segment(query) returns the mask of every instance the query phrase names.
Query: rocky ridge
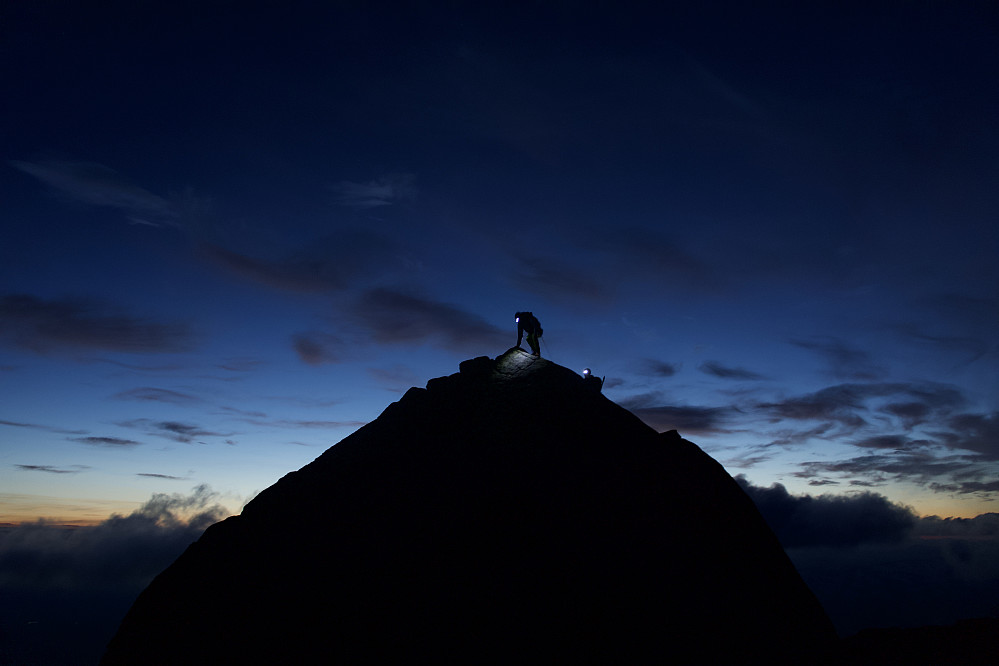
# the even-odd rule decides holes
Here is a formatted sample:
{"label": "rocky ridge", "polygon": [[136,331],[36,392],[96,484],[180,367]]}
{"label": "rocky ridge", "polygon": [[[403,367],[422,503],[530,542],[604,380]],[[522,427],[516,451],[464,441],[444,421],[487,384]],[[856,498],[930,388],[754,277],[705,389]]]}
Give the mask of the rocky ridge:
{"label": "rocky ridge", "polygon": [[482,357],[463,362],[457,374],[430,380],[425,389],[413,388],[371,422],[259,494],[240,514],[214,525],[140,595],[109,646],[102,663],[301,663],[305,662],[628,663],[659,661],[699,663],[805,663],[827,659],[837,642],[830,622],[748,497],[716,461],[674,431],[658,434],[573,371],[514,348],[494,360]]}

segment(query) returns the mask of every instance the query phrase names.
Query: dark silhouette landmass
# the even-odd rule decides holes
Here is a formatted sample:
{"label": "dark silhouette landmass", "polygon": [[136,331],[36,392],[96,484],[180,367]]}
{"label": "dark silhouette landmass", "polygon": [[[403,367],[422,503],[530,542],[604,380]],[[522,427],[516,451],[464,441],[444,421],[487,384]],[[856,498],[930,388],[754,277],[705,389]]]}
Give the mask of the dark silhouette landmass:
{"label": "dark silhouette landmass", "polygon": [[410,390],[373,421],[262,492],[237,515],[213,526],[140,595],[107,649],[103,664],[212,663],[628,663],[809,663],[830,660],[839,644],[831,623],[747,495],[716,461],[674,431],[660,434],[595,390],[577,373],[514,348],[493,361],[485,356],[460,363],[460,372]]}
{"label": "dark silhouette landmass", "polygon": [[997,638],[999,634],[999,618],[972,618],[947,626],[895,627],[866,629],[846,638],[840,651],[844,662],[854,666],[882,666],[886,664],[927,665],[937,666],[950,665],[994,665],[997,661]]}

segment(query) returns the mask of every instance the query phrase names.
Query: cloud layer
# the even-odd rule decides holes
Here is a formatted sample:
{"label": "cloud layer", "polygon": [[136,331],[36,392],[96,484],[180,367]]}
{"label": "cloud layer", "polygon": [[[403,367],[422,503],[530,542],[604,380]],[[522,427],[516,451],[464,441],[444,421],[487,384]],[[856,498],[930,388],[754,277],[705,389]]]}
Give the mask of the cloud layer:
{"label": "cloud layer", "polygon": [[848,495],[793,496],[779,483],[767,488],[755,487],[741,475],[735,479],[752,499],[785,548],[809,546],[854,546],[864,543],[896,542],[908,536],[917,521],[917,516],[910,508],[890,502],[885,496],[870,492]]}
{"label": "cloud layer", "polygon": [[59,193],[86,204],[117,209],[126,215],[132,223],[156,226],[178,226],[180,217],[176,204],[149,191],[128,182],[112,169],[96,163],[76,162],[43,162],[11,161],[12,166],[36,178]]}
{"label": "cloud layer", "polygon": [[199,485],[188,495],[158,493],[126,517],[116,513],[94,527],[67,528],[40,521],[0,529],[0,587],[84,587],[129,586],[140,589],[170,562],[209,525],[223,518],[228,511],[218,503],[218,495],[207,486]]}
{"label": "cloud layer", "polygon": [[802,577],[817,596],[842,636],[873,626],[900,626],[947,625],[964,618],[994,616],[999,610],[999,513],[986,513],[971,519],[930,517],[919,517],[908,507],[894,503],[878,493],[862,492],[852,495],[791,495],[780,483],[767,488],[756,486],[741,476],[735,479],[751,498],[786,549]]}
{"label": "cloud layer", "polygon": [[96,663],[122,617],[140,591],[199,537],[206,527],[230,513],[217,502],[218,495],[203,484],[187,494],[156,494],[130,515],[113,515],[97,526],[69,528],[40,521],[13,526],[0,526],[0,620],[4,628],[3,655],[13,663]]}
{"label": "cloud layer", "polygon": [[125,313],[103,302],[80,299],[46,300],[25,294],[9,294],[0,298],[0,341],[41,354],[65,350],[98,350],[137,353],[159,353],[187,351],[192,345],[192,333],[186,325],[151,321]]}

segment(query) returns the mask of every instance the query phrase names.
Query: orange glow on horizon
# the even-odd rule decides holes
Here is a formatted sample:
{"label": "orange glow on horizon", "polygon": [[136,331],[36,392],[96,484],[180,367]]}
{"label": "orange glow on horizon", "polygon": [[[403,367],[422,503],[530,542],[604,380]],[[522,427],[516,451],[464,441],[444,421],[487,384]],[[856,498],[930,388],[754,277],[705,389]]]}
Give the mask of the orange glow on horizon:
{"label": "orange glow on horizon", "polygon": [[53,497],[49,496],[18,494],[0,494],[0,525],[8,526],[35,523],[40,521],[53,526],[78,527],[94,526],[106,520],[114,514],[128,515],[140,506],[142,502],[133,502],[109,500]]}

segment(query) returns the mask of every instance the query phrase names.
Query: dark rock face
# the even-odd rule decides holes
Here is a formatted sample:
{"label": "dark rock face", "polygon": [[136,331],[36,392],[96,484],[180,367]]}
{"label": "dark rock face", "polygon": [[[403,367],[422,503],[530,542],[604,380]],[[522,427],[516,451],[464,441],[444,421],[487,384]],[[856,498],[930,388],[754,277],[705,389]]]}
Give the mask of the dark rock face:
{"label": "dark rock face", "polygon": [[807,662],[821,660],[837,641],[831,625],[750,500],[718,463],[674,432],[659,434],[586,384],[575,372],[513,349],[494,361],[484,357],[462,363],[458,374],[429,381],[427,389],[412,389],[373,421],[261,493],[241,513],[213,526],[141,594],[108,647],[103,663],[306,663],[440,662],[486,663]]}

